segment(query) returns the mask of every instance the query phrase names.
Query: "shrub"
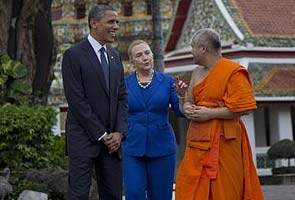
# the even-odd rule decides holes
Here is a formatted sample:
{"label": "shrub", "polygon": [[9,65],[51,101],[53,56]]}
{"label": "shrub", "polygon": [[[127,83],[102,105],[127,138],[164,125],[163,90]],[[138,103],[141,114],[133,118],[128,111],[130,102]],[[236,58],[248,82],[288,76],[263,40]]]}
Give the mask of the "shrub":
{"label": "shrub", "polygon": [[295,173],[295,167],[291,167],[290,164],[290,159],[295,158],[295,142],[291,140],[287,139],[283,139],[283,140],[277,142],[271,146],[267,153],[270,159],[276,160],[287,159],[288,159],[288,167],[276,167],[272,169],[272,173],[275,174],[280,174]]}
{"label": "shrub", "polygon": [[50,164],[50,158],[53,141],[52,129],[56,121],[56,113],[51,107],[45,106],[34,106],[22,105],[18,106],[10,104],[6,104],[0,108],[0,159],[0,169],[8,165],[11,169],[32,168],[39,168],[48,167]]}
{"label": "shrub", "polygon": [[57,167],[65,169],[69,168],[68,167],[68,160],[66,155],[65,154],[65,137],[63,136],[54,136],[53,140],[53,144],[51,153],[50,158],[50,165],[53,167]]}
{"label": "shrub", "polygon": [[272,171],[273,174],[291,174],[289,173],[295,174],[295,168],[294,166],[292,167],[283,167],[273,168]]}
{"label": "shrub", "polygon": [[271,146],[267,153],[270,158],[275,160],[276,159],[288,159],[288,166],[290,166],[290,159],[295,158],[295,142],[291,140],[287,139],[283,139],[283,140],[277,142]]}

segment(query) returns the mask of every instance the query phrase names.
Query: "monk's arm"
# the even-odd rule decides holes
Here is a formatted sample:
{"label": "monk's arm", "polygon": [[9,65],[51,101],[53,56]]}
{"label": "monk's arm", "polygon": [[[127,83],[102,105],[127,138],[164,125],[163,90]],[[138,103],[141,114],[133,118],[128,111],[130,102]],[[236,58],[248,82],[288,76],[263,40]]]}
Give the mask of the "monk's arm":
{"label": "monk's arm", "polygon": [[197,70],[195,69],[192,74],[191,77],[190,83],[186,92],[184,98],[180,98],[179,104],[181,112],[189,119],[189,118],[188,114],[192,112],[193,111],[195,107],[193,95],[193,87],[196,81],[195,79],[196,79]]}
{"label": "monk's arm", "polygon": [[240,116],[248,114],[251,111],[239,112],[233,112],[229,109],[226,107],[210,108],[203,106],[196,106],[196,109],[193,115],[191,115],[190,119],[196,121],[205,121],[213,119],[232,119],[240,117]]}
{"label": "monk's arm", "polygon": [[233,112],[226,107],[221,107],[219,108],[213,108],[209,109],[211,110],[211,119],[230,119],[237,118],[243,115],[249,114],[250,111],[240,112]]}

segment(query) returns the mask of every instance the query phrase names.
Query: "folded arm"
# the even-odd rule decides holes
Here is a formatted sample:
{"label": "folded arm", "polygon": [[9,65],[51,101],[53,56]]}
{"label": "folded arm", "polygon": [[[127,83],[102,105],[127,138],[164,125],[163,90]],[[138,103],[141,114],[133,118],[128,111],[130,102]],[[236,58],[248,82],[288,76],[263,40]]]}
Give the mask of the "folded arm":
{"label": "folded arm", "polygon": [[188,119],[195,121],[205,121],[213,119],[232,119],[237,118],[243,115],[245,115],[249,113],[249,111],[241,112],[233,112],[229,109],[226,107],[210,108],[203,106],[187,105],[185,108],[185,112]]}

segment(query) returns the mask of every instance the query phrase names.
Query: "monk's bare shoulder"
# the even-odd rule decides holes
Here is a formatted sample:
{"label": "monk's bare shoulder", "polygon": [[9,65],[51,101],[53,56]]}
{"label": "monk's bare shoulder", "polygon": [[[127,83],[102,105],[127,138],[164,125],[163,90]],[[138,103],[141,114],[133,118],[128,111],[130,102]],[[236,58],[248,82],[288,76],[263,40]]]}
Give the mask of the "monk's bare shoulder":
{"label": "monk's bare shoulder", "polygon": [[191,84],[194,85],[202,81],[208,74],[208,70],[203,66],[197,65],[195,69],[193,70],[191,78]]}

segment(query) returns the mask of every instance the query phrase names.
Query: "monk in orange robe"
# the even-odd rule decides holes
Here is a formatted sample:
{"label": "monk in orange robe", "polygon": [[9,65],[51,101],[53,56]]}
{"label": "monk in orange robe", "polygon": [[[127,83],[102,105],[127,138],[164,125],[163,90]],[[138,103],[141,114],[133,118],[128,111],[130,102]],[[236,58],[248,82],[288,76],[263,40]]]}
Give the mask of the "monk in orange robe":
{"label": "monk in orange robe", "polygon": [[187,141],[185,155],[179,168],[176,179],[176,200],[260,200],[264,199],[254,164],[252,158],[251,150],[246,130],[243,123],[239,118],[241,116],[256,108],[256,104],[249,76],[247,70],[238,64],[221,56],[221,45],[219,34],[215,31],[211,29],[201,29],[194,34],[191,44],[194,63],[198,65],[192,75],[191,82],[185,98],[181,106],[185,115],[190,121],[189,127],[187,133]]}

